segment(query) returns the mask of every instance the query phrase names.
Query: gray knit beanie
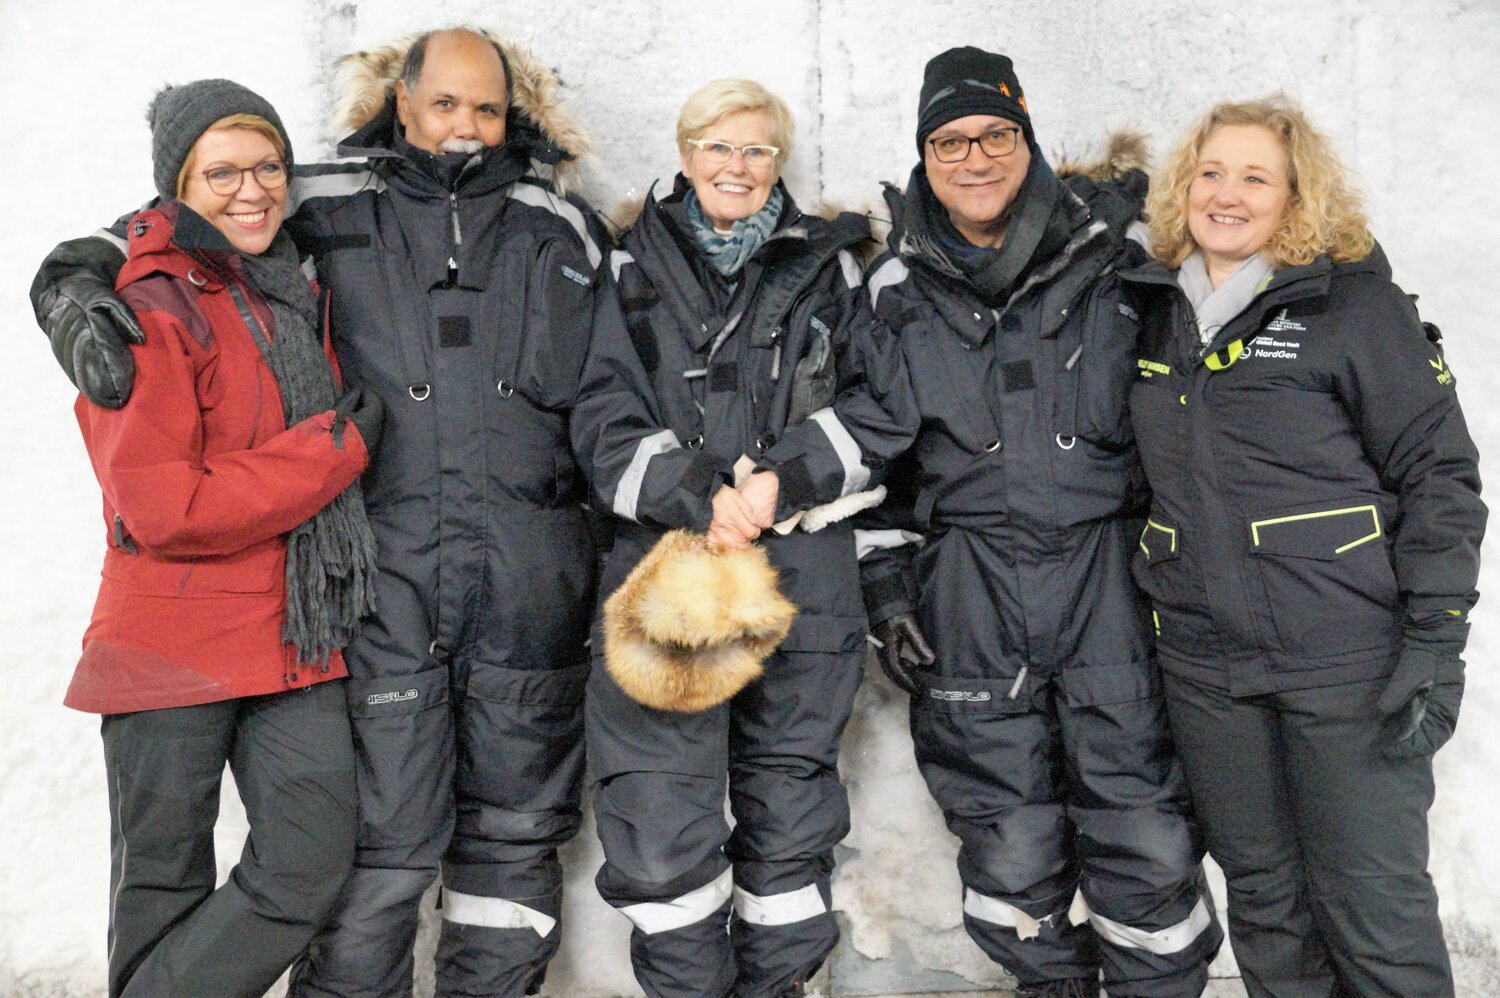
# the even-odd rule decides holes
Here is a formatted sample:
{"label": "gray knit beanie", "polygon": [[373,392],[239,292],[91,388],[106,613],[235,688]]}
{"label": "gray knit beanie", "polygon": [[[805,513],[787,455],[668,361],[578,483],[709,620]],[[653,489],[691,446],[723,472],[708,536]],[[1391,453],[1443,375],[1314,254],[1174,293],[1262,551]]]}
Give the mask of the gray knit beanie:
{"label": "gray knit beanie", "polygon": [[290,139],[276,111],[264,98],[235,82],[223,79],[208,79],[177,86],[168,85],[158,92],[151,103],[147,116],[152,132],[153,175],[157,190],[166,199],[174,198],[179,174],[196,140],[217,121],[232,114],[251,114],[267,119],[278,132],[286,146],[285,161],[289,169],[292,165],[292,151]]}

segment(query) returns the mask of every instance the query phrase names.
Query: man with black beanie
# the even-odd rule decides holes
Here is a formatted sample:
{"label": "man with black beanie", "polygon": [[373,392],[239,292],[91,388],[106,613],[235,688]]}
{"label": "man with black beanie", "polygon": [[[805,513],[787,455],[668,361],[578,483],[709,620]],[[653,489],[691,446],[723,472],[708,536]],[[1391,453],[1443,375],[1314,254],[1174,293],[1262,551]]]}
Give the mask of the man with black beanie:
{"label": "man with black beanie", "polygon": [[[919,768],[960,842],[965,927],[986,953],[1019,979],[1021,995],[1098,996],[1101,980],[1111,996],[1199,996],[1222,935],[1200,875],[1202,849],[1166,729],[1147,608],[1130,579],[1129,561],[1139,532],[1143,484],[1124,406],[1134,371],[1137,318],[1113,274],[1140,251],[1123,232],[1138,213],[1144,178],[1114,162],[1106,184],[1081,176],[1058,179],[1037,147],[1026,96],[1009,58],[968,46],[949,50],[927,63],[918,112],[918,163],[904,192],[887,187],[894,228],[867,281],[875,309],[899,340],[922,425],[892,482],[908,486],[904,501],[889,502],[868,523],[926,534],[920,558],[907,546],[878,548],[861,563],[867,605],[884,670],[912,696],[911,721]],[[884,529],[868,535],[874,543],[902,536]]]}

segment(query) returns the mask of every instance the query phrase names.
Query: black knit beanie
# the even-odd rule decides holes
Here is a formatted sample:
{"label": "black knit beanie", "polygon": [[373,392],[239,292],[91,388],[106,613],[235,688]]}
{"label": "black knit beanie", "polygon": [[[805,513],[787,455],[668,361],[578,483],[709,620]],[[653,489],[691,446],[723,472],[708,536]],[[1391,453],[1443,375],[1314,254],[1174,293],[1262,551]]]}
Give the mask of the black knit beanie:
{"label": "black knit beanie", "polygon": [[266,119],[278,131],[286,148],[284,159],[289,169],[292,164],[292,150],[290,140],[276,111],[264,98],[237,83],[223,79],[208,79],[177,86],[167,85],[154,96],[147,115],[152,132],[153,175],[158,192],[167,200],[176,197],[177,178],[193,146],[199,137],[221,118],[236,114],[251,114]]}
{"label": "black knit beanie", "polygon": [[1023,91],[1009,58],[970,46],[950,49],[930,60],[926,65],[920,97],[916,141],[919,155],[924,154],[923,143],[935,129],[952,120],[974,114],[985,114],[1007,118],[1021,126],[1029,146],[1035,146],[1034,135]]}

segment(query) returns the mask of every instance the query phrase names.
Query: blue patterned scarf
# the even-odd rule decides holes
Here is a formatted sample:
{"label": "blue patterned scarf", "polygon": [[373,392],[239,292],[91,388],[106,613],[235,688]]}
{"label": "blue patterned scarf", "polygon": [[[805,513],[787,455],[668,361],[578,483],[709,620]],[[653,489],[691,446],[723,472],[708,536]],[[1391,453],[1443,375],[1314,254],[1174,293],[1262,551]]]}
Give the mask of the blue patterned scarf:
{"label": "blue patterned scarf", "polygon": [[784,202],[782,189],[774,187],[764,207],[751,217],[734,222],[731,233],[727,236],[720,234],[704,215],[696,192],[690,189],[684,198],[695,240],[716,270],[725,277],[730,277],[737,273],[774,230],[781,214]]}

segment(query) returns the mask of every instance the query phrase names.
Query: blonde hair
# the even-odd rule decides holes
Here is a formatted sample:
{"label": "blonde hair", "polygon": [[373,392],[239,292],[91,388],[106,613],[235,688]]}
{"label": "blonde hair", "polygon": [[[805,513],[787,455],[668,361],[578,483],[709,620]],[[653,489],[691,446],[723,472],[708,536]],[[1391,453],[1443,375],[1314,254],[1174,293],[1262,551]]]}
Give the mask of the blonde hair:
{"label": "blonde hair", "polygon": [[777,163],[778,173],[790,155],[795,127],[792,113],[786,103],[759,83],[747,79],[725,78],[711,81],[692,94],[682,106],[676,126],[676,138],[680,153],[686,157],[690,151],[689,140],[700,138],[703,132],[725,115],[742,111],[764,111],[771,122],[770,144],[780,148]]}
{"label": "blonde hair", "polygon": [[[276,150],[277,156],[284,161],[286,157],[286,145],[279,130],[268,120],[258,115],[243,113],[236,113],[221,118],[212,123],[204,132],[222,128],[245,128],[256,132],[267,138]],[[191,167],[195,164],[196,140],[194,146],[186,157],[177,177],[175,188],[176,197],[180,198],[184,195]]]}
{"label": "blonde hair", "polygon": [[1285,212],[1263,250],[1277,267],[1304,265],[1327,253],[1337,263],[1356,261],[1368,256],[1374,245],[1359,192],[1349,184],[1346,170],[1326,137],[1315,129],[1296,102],[1279,92],[1259,100],[1219,103],[1195,124],[1152,182],[1146,208],[1156,258],[1171,266],[1179,266],[1197,246],[1188,228],[1188,190],[1196,175],[1202,148],[1221,125],[1255,125],[1266,129],[1278,138],[1286,157],[1290,197]]}

